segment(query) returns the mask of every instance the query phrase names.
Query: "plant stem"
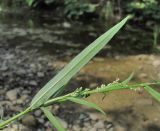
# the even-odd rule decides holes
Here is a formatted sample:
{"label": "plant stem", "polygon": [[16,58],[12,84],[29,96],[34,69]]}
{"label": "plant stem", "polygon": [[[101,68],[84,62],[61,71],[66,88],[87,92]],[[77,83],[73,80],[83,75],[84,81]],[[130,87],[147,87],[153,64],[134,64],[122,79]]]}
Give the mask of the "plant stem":
{"label": "plant stem", "polygon": [[56,102],[62,102],[66,100],[66,98],[72,96],[74,92],[70,93],[66,95],[54,98],[49,100],[42,105],[42,107],[46,107]]}
{"label": "plant stem", "polygon": [[32,111],[30,107],[27,108],[27,109],[14,116],[7,120],[1,123],[0,124],[0,129],[2,129],[7,125],[15,120],[28,113]]}
{"label": "plant stem", "polygon": [[[68,94],[54,98],[49,100],[44,103],[41,107],[45,107],[49,106],[57,102],[61,102],[60,103],[65,101],[68,100],[69,97],[80,98],[84,98],[86,95],[90,95],[96,93],[103,93],[115,90],[126,89],[130,89],[134,88],[132,89],[139,87],[143,87],[147,85],[152,85],[156,83],[144,83],[131,85],[127,85],[119,83],[115,83],[117,84],[109,85],[105,86],[103,90],[103,87],[98,88],[91,90],[90,89],[86,90],[81,90],[81,89],[78,91],[76,90]],[[0,123],[0,129],[2,129],[7,125],[15,120],[16,120],[22,116],[34,110],[36,110],[40,108],[40,107],[39,107],[35,109],[30,108],[32,107],[28,107],[27,109],[12,117],[11,118]],[[122,87],[124,88],[119,88]],[[157,83],[159,83],[158,81]]]}

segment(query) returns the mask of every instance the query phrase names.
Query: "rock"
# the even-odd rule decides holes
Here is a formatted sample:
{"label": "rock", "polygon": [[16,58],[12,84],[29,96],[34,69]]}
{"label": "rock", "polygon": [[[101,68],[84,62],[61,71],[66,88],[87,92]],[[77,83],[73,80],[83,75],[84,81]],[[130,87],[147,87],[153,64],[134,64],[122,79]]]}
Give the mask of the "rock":
{"label": "rock", "polygon": [[10,106],[10,110],[14,112],[18,112],[22,111],[22,108],[18,106]]}
{"label": "rock", "polygon": [[88,130],[90,131],[96,131],[98,130],[94,127],[90,129]]}
{"label": "rock", "polygon": [[99,85],[96,83],[92,83],[88,86],[90,86],[90,88],[95,88]]}
{"label": "rock", "polygon": [[70,28],[71,26],[71,24],[67,22],[64,22],[63,25],[64,28]]}
{"label": "rock", "polygon": [[9,105],[7,106],[12,106],[12,102],[8,101],[0,101],[0,106]]}
{"label": "rock", "polygon": [[139,78],[147,78],[147,74],[143,73],[142,72],[139,76]]}
{"label": "rock", "polygon": [[33,86],[37,86],[38,85],[36,81],[32,80],[28,83]]}
{"label": "rock", "polygon": [[44,124],[45,123],[44,119],[40,118],[38,118],[38,122]]}
{"label": "rock", "polygon": [[46,127],[50,127],[50,122],[48,121],[46,121],[44,125]]}
{"label": "rock", "polygon": [[17,69],[17,74],[22,74],[22,75],[26,73],[27,72],[23,69],[19,69],[18,71]]}
{"label": "rock", "polygon": [[98,121],[94,126],[94,127],[99,128],[104,128],[104,124],[103,121]]}
{"label": "rock", "polygon": [[13,101],[17,99],[18,91],[17,89],[15,89],[7,91],[6,96],[6,98],[10,100],[11,101]]}
{"label": "rock", "polygon": [[25,95],[25,94],[21,96],[20,100],[24,101],[22,102],[26,101],[27,97],[28,99],[28,95]]}
{"label": "rock", "polygon": [[84,120],[86,117],[86,115],[82,113],[81,113],[79,117],[80,120]]}
{"label": "rock", "polygon": [[42,111],[40,110],[36,110],[34,113],[35,116],[40,117],[42,113]]}
{"label": "rock", "polygon": [[51,108],[52,112],[52,113],[57,114],[59,110],[60,106],[59,108],[59,105],[55,105]]}
{"label": "rock", "polygon": [[0,96],[4,94],[5,94],[5,90],[3,89],[1,89],[0,92]]}
{"label": "rock", "polygon": [[33,115],[29,115],[25,116],[22,120],[22,124],[27,126],[30,127],[36,126],[36,120]]}
{"label": "rock", "polygon": [[151,64],[154,64],[152,65],[156,67],[160,66],[160,60],[156,60]]}
{"label": "rock", "polygon": [[39,77],[44,77],[44,73],[42,72],[38,72],[37,75]]}
{"label": "rock", "polygon": [[50,128],[48,128],[44,131],[54,131]]}
{"label": "rock", "polygon": [[97,115],[93,113],[89,113],[89,115],[90,119],[95,120],[99,119],[98,118],[98,116]]}
{"label": "rock", "polygon": [[160,79],[160,72],[158,75],[158,79]]}
{"label": "rock", "polygon": [[116,125],[114,129],[114,131],[126,131],[125,127],[119,126],[121,125]]}
{"label": "rock", "polygon": [[13,125],[10,125],[6,128],[2,130],[4,131],[32,131],[32,129],[30,129],[20,124],[11,124]]}
{"label": "rock", "polygon": [[80,131],[81,129],[79,126],[75,125],[72,127],[74,131]]}

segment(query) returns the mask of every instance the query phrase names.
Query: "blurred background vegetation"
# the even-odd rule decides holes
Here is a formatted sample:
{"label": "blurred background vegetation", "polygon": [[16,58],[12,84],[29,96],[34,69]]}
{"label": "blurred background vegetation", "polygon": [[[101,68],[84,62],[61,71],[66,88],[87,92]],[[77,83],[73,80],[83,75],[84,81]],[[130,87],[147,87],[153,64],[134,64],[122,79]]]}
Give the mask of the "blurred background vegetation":
{"label": "blurred background vegetation", "polygon": [[[131,32],[126,34],[137,34],[137,36],[140,34],[145,34],[141,32],[147,32],[144,36],[145,37],[146,36],[151,39],[144,40],[146,39],[144,38],[143,37],[143,41],[136,41],[141,39],[134,37],[135,38],[131,38],[129,35],[129,40],[130,38],[134,41],[130,43],[130,47],[126,48],[131,48],[135,50],[146,50],[146,49],[150,51],[159,51],[159,47],[158,42],[159,44],[160,20],[160,1],[156,0],[132,0],[134,1],[126,0],[125,1],[119,0],[1,0],[0,3],[0,11],[3,12],[19,12],[25,12],[26,18],[28,14],[35,14],[32,12],[39,12],[39,14],[49,18],[50,19],[57,16],[62,18],[66,20],[89,22],[93,23],[95,20],[99,22],[99,21],[103,22],[107,21],[107,26],[108,25],[110,25],[108,23],[115,23],[112,21],[116,21],[128,14],[132,14],[136,17],[130,22],[129,32]],[[32,27],[33,25],[34,21],[30,20],[29,22]],[[99,34],[103,32],[105,31],[102,28]],[[140,30],[139,29],[143,31],[139,31],[135,32],[135,30]],[[21,9],[26,9],[22,11],[19,10]],[[34,15],[33,17],[37,17],[37,14],[36,16]],[[140,43],[138,45],[134,43]],[[149,33],[149,36],[146,34]],[[145,43],[149,42],[149,44]],[[124,44],[119,44],[122,45]],[[120,47],[116,48],[117,49]]]}
{"label": "blurred background vegetation", "polygon": [[18,7],[28,7],[32,9],[41,9],[53,11],[56,10],[61,10],[60,14],[61,13],[63,13],[63,15],[69,18],[75,18],[73,19],[83,18],[89,15],[91,19],[92,18],[96,17],[97,18],[105,18],[105,19],[116,16],[120,17],[121,16],[126,14],[131,13],[135,15],[135,20],[138,21],[146,21],[150,20],[155,22],[159,22],[160,20],[160,9],[159,7],[160,1],[156,0],[134,0],[132,1],[128,0],[124,1],[120,0],[1,0],[0,2],[0,6],[1,10],[5,9],[7,7],[13,7],[11,8]]}

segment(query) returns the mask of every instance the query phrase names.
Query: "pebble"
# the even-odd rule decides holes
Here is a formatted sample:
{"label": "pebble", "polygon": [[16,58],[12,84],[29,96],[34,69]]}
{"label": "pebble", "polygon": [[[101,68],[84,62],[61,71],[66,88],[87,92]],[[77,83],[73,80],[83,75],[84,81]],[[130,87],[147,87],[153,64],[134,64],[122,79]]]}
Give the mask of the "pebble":
{"label": "pebble", "polygon": [[42,72],[38,72],[37,75],[39,77],[44,77],[44,73]]}
{"label": "pebble", "polygon": [[139,76],[139,78],[147,78],[147,74],[143,73],[142,72]]}
{"label": "pebble", "polygon": [[89,113],[89,117],[93,120],[97,120],[98,119],[98,115],[97,114]]}
{"label": "pebble", "polygon": [[14,90],[10,90],[6,92],[6,98],[7,98],[11,101],[13,101],[17,99],[18,92],[17,89],[12,89]]}
{"label": "pebble", "polygon": [[114,131],[126,131],[126,128],[121,126],[122,125],[117,125],[114,127]]}
{"label": "pebble", "polygon": [[22,124],[27,126],[30,127],[36,126],[36,120],[33,115],[26,115],[22,120]]}
{"label": "pebble", "polygon": [[34,113],[35,116],[37,117],[41,116],[42,112],[41,110],[36,110]]}
{"label": "pebble", "polygon": [[151,64],[154,64],[152,65],[156,67],[160,66],[160,60],[156,60]]}
{"label": "pebble", "polygon": [[45,122],[44,119],[40,118],[38,118],[38,122],[42,124],[46,123]]}
{"label": "pebble", "polygon": [[71,26],[71,24],[67,22],[65,22],[62,24],[64,28],[70,28]]}
{"label": "pebble", "polygon": [[94,126],[94,127],[99,128],[104,128],[104,124],[103,121],[98,121]]}
{"label": "pebble", "polygon": [[14,112],[18,112],[22,111],[22,107],[18,106],[10,106],[10,110]]}
{"label": "pebble", "polygon": [[33,80],[28,83],[33,86],[37,86],[38,85],[36,81]]}
{"label": "pebble", "polygon": [[89,129],[89,131],[97,131],[97,129],[93,127],[94,128]]}
{"label": "pebble", "polygon": [[31,131],[31,129],[30,129],[25,126],[21,124],[13,124],[9,126],[6,128],[2,130],[4,131]]}

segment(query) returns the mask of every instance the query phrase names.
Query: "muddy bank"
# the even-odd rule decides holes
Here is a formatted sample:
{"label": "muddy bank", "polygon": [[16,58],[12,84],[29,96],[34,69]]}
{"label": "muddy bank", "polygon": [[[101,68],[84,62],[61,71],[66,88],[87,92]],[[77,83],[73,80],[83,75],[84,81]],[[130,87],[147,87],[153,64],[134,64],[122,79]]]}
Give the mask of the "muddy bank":
{"label": "muddy bank", "polygon": [[[105,98],[102,100],[103,96],[102,94],[96,94],[92,96],[87,99],[88,100],[95,103],[101,107],[108,113],[108,117],[106,118],[102,117],[100,118],[107,119],[113,121],[119,125],[119,124],[123,127],[124,127],[128,130],[135,130],[139,131],[146,130],[159,130],[159,128],[160,116],[158,112],[160,111],[160,104],[156,101],[141,88],[140,89],[133,91],[135,90],[126,90],[110,92],[111,93],[106,94]],[[137,55],[135,56],[119,57],[102,59],[96,59],[82,70],[82,72],[90,76],[95,76],[95,74],[98,79],[99,78],[103,79],[103,82],[100,82],[99,85],[105,83],[105,81],[107,82],[111,82],[117,79],[123,80],[124,79],[132,72],[134,72],[134,76],[131,82],[131,83],[144,82],[153,82],[153,80],[159,80],[160,78],[160,58],[159,56],[151,55]],[[91,82],[90,87],[94,87],[98,86],[96,81],[96,83]],[[159,86],[155,89],[159,90]]]}

